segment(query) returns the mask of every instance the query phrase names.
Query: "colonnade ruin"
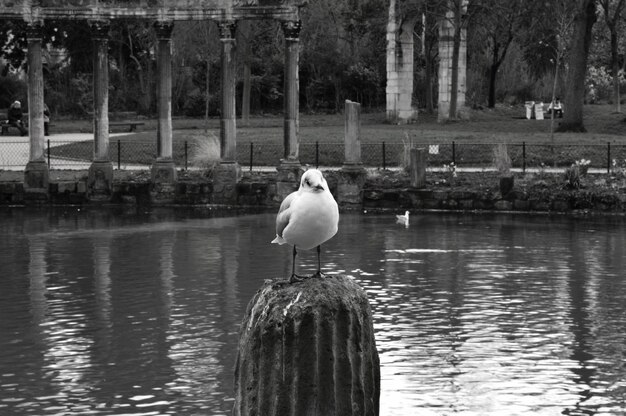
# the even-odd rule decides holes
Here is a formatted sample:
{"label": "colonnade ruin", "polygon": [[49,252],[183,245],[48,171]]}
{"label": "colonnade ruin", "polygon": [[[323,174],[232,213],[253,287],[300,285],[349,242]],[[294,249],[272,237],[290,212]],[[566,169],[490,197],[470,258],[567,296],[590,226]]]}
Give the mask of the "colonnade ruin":
{"label": "colonnade ruin", "polygon": [[236,161],[237,134],[235,104],[236,68],[236,46],[235,35],[237,23],[242,20],[272,19],[280,22],[285,39],[284,80],[284,150],[278,172],[290,177],[300,168],[299,153],[299,127],[298,78],[300,19],[300,9],[307,0],[18,0],[0,0],[0,19],[24,20],[27,24],[27,52],[28,112],[30,151],[24,174],[24,191],[34,199],[45,199],[48,192],[49,180],[49,169],[45,159],[44,118],[44,81],[42,51],[42,30],[47,21],[63,19],[81,21],[90,26],[93,43],[93,130],[94,138],[93,159],[90,165],[87,186],[90,200],[107,200],[111,192],[113,165],[109,155],[109,118],[108,99],[109,77],[108,46],[111,21],[118,19],[136,19],[152,22],[158,39],[156,47],[157,83],[157,154],[151,168],[153,185],[158,193],[167,196],[176,181],[176,167],[173,159],[172,118],[172,31],[177,21],[202,20],[214,21],[218,25],[221,50],[220,147],[221,162],[214,175],[215,180],[228,189],[233,189],[241,170]]}

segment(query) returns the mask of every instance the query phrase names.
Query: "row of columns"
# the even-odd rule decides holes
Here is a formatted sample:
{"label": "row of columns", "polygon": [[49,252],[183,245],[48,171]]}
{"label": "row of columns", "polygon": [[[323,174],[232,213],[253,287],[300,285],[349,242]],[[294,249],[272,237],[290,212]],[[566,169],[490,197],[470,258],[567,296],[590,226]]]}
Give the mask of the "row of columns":
{"label": "row of columns", "polygon": [[[108,102],[109,72],[108,53],[109,23],[105,21],[90,22],[93,42],[93,80],[94,114],[93,118],[94,150],[88,181],[88,191],[93,199],[110,197],[113,168],[109,155],[109,119]],[[49,173],[45,161],[43,120],[44,96],[42,61],[42,22],[28,24],[28,93],[30,140],[30,156],[25,172],[25,192],[30,193],[47,193]],[[157,141],[157,156],[152,168],[152,182],[170,183],[176,181],[176,170],[173,157],[172,122],[172,91],[171,38],[174,22],[158,22],[154,25],[157,36],[157,106],[158,118]],[[236,128],[236,20],[218,21],[221,46],[221,83],[220,153],[222,165],[237,165]],[[284,116],[284,156],[280,164],[299,166],[299,85],[298,73],[299,59],[299,36],[301,25],[299,21],[284,21],[282,25],[285,41]]]}

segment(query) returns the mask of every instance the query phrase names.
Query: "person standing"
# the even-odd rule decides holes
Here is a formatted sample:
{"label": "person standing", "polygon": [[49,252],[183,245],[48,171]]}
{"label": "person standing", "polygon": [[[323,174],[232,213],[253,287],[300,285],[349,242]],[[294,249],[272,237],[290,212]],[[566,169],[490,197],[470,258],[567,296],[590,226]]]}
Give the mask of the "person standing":
{"label": "person standing", "polygon": [[49,131],[50,115],[50,111],[47,105],[47,104],[44,103],[44,134],[45,136],[49,136]]}

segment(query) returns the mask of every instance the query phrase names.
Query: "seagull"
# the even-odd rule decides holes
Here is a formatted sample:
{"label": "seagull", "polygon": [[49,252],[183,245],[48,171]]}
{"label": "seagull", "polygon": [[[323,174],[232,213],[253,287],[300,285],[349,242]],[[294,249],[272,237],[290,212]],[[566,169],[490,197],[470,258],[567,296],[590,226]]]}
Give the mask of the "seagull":
{"label": "seagull", "polygon": [[404,215],[396,215],[396,222],[404,225],[408,228],[409,224],[409,211],[407,210]]}
{"label": "seagull", "polygon": [[276,237],[271,243],[283,244],[287,243],[293,246],[293,255],[292,274],[288,282],[292,283],[303,279],[295,274],[295,261],[297,253],[297,248],[307,250],[317,247],[318,269],[312,277],[321,277],[320,245],[327,241],[335,235],[338,229],[339,212],[338,206],[329,189],[326,181],[320,171],[316,169],[310,169],[303,174],[298,190],[288,195],[282,202],[276,218]]}

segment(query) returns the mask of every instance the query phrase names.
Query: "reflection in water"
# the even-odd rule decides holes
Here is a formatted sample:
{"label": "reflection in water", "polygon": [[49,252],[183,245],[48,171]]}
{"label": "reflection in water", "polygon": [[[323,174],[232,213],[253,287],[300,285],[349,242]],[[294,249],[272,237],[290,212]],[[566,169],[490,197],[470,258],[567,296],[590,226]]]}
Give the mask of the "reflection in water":
{"label": "reflection in water", "polygon": [[[408,228],[395,224],[395,216],[365,216],[344,214],[338,235],[323,246],[324,272],[352,275],[367,289],[373,307],[382,378],[381,415],[556,415],[613,415],[626,413],[626,282],[623,277],[626,255],[626,221],[618,218],[577,219],[544,217],[417,214]],[[288,275],[291,265],[290,248],[272,245],[274,214],[219,218],[215,212],[157,211],[151,213],[113,215],[106,211],[34,213],[10,211],[0,219],[0,389],[0,415],[230,414],[239,324],[247,304],[264,279]],[[300,252],[300,273],[312,273],[316,267],[315,250]]]}

